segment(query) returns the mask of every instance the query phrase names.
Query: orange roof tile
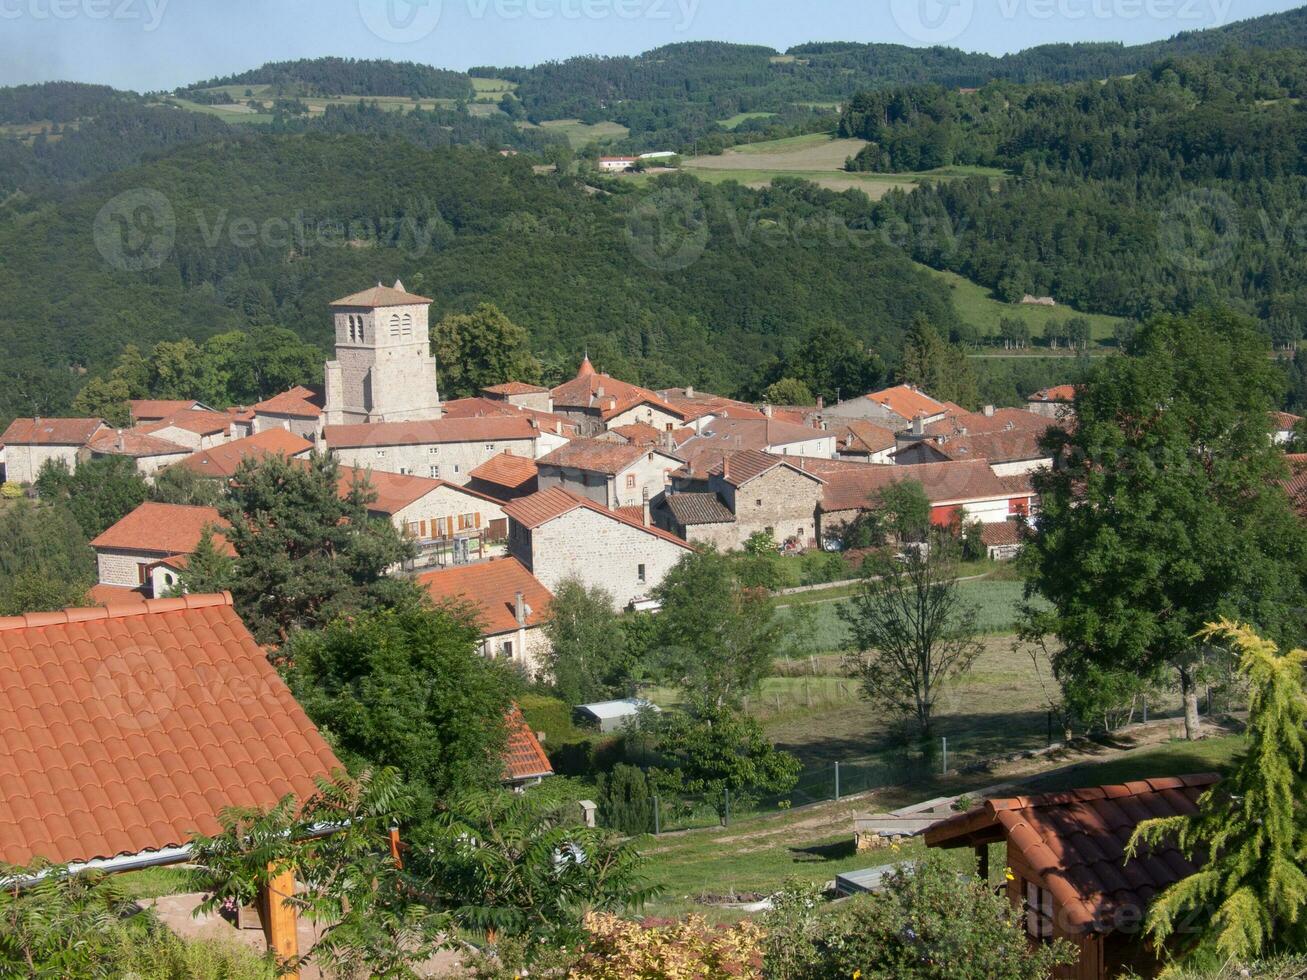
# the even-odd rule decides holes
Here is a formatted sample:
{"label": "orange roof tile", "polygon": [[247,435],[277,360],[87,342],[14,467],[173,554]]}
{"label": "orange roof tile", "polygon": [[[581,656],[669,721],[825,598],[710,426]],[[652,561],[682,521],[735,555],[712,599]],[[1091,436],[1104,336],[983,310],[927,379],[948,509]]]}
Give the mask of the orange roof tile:
{"label": "orange roof tile", "polygon": [[236,615],[229,595],[194,595],[105,608],[77,609],[0,619],[0,821],[0,861],[25,866],[38,857],[59,863],[135,854],[186,844],[195,833],[216,834],[221,810],[235,806],[269,807],[289,793],[304,799],[316,790],[315,780],[343,768]]}
{"label": "orange roof tile", "polygon": [[586,498],[579,497],[559,487],[552,487],[543,491],[511,501],[503,505],[504,513],[526,528],[533,529],[560,517],[578,508],[585,508],[616,521],[675,544],[688,550],[694,550],[685,541],[657,527],[644,525],[638,521],[602,506]]}
{"label": "orange roof tile", "polygon": [[514,631],[519,627],[516,617],[515,595],[521,591],[528,609],[525,626],[538,626],[547,621],[552,595],[518,559],[510,557],[463,565],[459,565],[422,574],[416,580],[435,600],[460,600],[470,602],[478,608],[484,634],[493,635]]}
{"label": "orange roof tile", "polygon": [[300,385],[275,395],[254,405],[252,410],[257,414],[281,415],[299,418],[310,418],[315,419],[321,416],[325,403],[325,398],[322,387],[310,387]]}
{"label": "orange roof tile", "polygon": [[97,584],[90,588],[87,595],[92,604],[99,606],[115,606],[127,604],[144,604],[147,598],[141,590],[120,586]]}
{"label": "orange roof tile", "polygon": [[1277,411],[1270,413],[1271,417],[1272,427],[1278,431],[1291,431],[1297,423],[1302,420],[1301,417],[1287,412],[1281,412]]}
{"label": "orange roof tile", "polygon": [[981,806],[930,827],[924,834],[927,846],[956,847],[1007,840],[1036,875],[1063,912],[1057,919],[1074,934],[1110,932],[1123,914],[1136,924],[1155,894],[1198,870],[1173,844],[1143,849],[1133,858],[1125,859],[1125,846],[1137,825],[1145,819],[1197,813],[1197,799],[1220,780],[1215,773],[1161,778],[1040,795],[990,800]]}
{"label": "orange roof tile", "polygon": [[196,409],[201,404],[197,401],[192,399],[130,399],[128,403],[131,417],[136,423],[158,421],[181,411]]}
{"label": "orange roof tile", "polygon": [[680,413],[651,390],[585,368],[590,365],[588,360],[582,364],[582,370],[575,378],[551,389],[555,407],[608,410],[611,402],[623,402],[650,399]]}
{"label": "orange roof tile", "polygon": [[327,426],[325,430],[325,440],[331,449],[377,447],[508,440],[533,440],[539,432],[526,417],[488,417],[458,418]]}
{"label": "orange roof tile", "polygon": [[981,541],[988,547],[1020,544],[1025,539],[1026,531],[1025,525],[1020,522],[1010,520],[983,524],[981,530]]}
{"label": "orange roof tile", "polygon": [[[93,540],[91,544],[94,548],[154,553],[162,555],[188,554],[194,550],[207,527],[227,527],[227,523],[213,507],[161,503],[148,501],[143,503]],[[215,534],[215,543],[226,541]]]}
{"label": "orange roof tile", "polygon": [[847,453],[863,453],[872,454],[894,449],[896,445],[895,432],[868,420],[858,419],[838,419],[832,430],[837,436],[840,448]]}
{"label": "orange roof tile", "polygon": [[232,416],[224,412],[220,413],[201,410],[190,409],[174,413],[156,422],[142,424],[137,427],[140,431],[152,434],[167,428],[176,428],[202,435],[210,435],[229,431],[234,420]]}
{"label": "orange roof tile", "polygon": [[405,291],[401,281],[397,280],[394,287],[383,286],[379,281],[375,287],[333,301],[329,306],[336,307],[354,307],[373,308],[406,305],[431,304],[434,300]]}
{"label": "orange roof tile", "polygon": [[184,456],[191,453],[190,448],[149,434],[137,428],[131,428],[122,430],[107,430],[102,432],[87,444],[91,452],[103,455],[116,455],[140,458],[174,455]]}
{"label": "orange roof tile", "polygon": [[920,415],[930,416],[942,413],[946,410],[944,405],[922,392],[908,385],[899,385],[876,392],[870,393],[865,397],[886,407],[904,419],[911,420]]}
{"label": "orange roof tile", "polygon": [[517,381],[511,381],[500,384],[482,387],[481,392],[508,396],[526,394],[540,394],[547,393],[549,389],[541,386]]}
{"label": "orange roof tile", "polygon": [[655,446],[662,445],[666,433],[647,423],[637,422],[614,427],[607,430],[621,437],[628,443],[641,446]]}
{"label": "orange roof tile", "polygon": [[[642,459],[648,454],[657,453],[671,456],[666,450],[634,444],[587,438],[577,438],[570,441],[537,460],[537,467],[557,467],[611,475],[619,473]],[[670,465],[676,465],[672,456]]]}
{"label": "orange roof tile", "polygon": [[920,482],[931,504],[952,504],[1008,497],[1007,489],[984,460],[898,465],[881,465],[858,462],[810,459],[804,461],[807,470],[826,480],[821,508],[827,512],[864,509],[870,506],[869,499],[873,494],[894,482],[911,479]]}
{"label": "orange roof tile", "polygon": [[982,459],[994,463],[1051,458],[1050,454],[1039,446],[1041,433],[1027,429],[1016,429],[1009,431],[988,432],[953,436],[929,442],[930,447],[946,459],[953,460]]}
{"label": "orange roof tile", "polygon": [[348,493],[356,479],[369,485],[375,498],[366,508],[373,513],[392,515],[433,492],[443,488],[498,505],[499,501],[487,495],[447,481],[408,474],[397,474],[383,471],[343,466],[339,466],[338,488],[342,496]]}
{"label": "orange roof tile", "polygon": [[469,478],[511,489],[517,489],[537,479],[538,467],[534,460],[504,452],[496,455],[468,473]]}
{"label": "orange roof tile", "polygon": [[313,444],[299,436],[281,428],[273,428],[205,450],[193,453],[178,463],[202,476],[210,478],[230,478],[244,459],[278,455],[291,458],[312,450]]}
{"label": "orange roof tile", "polygon": [[554,774],[553,769],[535,733],[530,727],[518,706],[514,704],[507,716],[507,741],[504,757],[506,782],[516,782],[540,778]]}
{"label": "orange roof tile", "polygon": [[508,417],[535,420],[542,430],[565,435],[573,434],[577,424],[563,415],[524,407],[502,400],[484,397],[469,397],[445,402],[442,407],[444,419],[495,417]]}
{"label": "orange roof tile", "polygon": [[1069,403],[1074,401],[1076,390],[1076,386],[1072,384],[1064,384],[1043,389],[1030,395],[1027,401]]}
{"label": "orange roof tile", "polygon": [[709,468],[708,474],[712,476],[721,476],[724,481],[735,487],[739,487],[779,466],[784,466],[803,473],[817,483],[823,482],[822,477],[806,469],[807,460],[802,457],[782,457],[754,450],[745,450],[726,454]]}
{"label": "orange roof tile", "polygon": [[102,429],[107,427],[101,418],[17,418],[12,421],[0,438],[0,445],[84,445]]}

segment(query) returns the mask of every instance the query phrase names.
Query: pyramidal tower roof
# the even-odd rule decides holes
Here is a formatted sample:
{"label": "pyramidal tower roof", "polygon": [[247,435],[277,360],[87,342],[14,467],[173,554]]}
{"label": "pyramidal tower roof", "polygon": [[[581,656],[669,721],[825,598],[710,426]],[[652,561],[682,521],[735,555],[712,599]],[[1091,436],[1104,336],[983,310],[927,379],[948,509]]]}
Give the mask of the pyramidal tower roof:
{"label": "pyramidal tower roof", "polygon": [[595,371],[587,353],[584,357],[579,367],[576,377],[584,377],[594,375]]}
{"label": "pyramidal tower roof", "polygon": [[397,279],[393,287],[384,286],[380,282],[373,288],[341,298],[331,303],[331,307],[359,307],[372,308],[424,304],[430,304],[434,301],[429,298],[407,292],[401,281]]}

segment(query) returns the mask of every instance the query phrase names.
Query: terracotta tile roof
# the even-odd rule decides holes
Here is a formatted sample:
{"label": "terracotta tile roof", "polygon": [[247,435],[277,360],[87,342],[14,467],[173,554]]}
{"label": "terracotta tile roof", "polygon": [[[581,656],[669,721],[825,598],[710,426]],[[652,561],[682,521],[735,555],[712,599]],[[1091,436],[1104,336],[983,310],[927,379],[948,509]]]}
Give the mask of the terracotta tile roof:
{"label": "terracotta tile roof", "polygon": [[233,417],[225,413],[213,412],[201,410],[184,410],[172,414],[161,420],[137,426],[141,431],[152,434],[167,428],[176,428],[202,435],[211,435],[228,432],[233,421]]}
{"label": "terracotta tile roof", "polygon": [[1010,476],[999,477],[999,482],[1007,495],[1012,496],[1031,495],[1036,493],[1033,483],[1031,474],[1018,474]]}
{"label": "terracotta tile roof", "polygon": [[252,410],[257,414],[266,414],[315,419],[321,416],[326,402],[322,387],[295,386],[254,405]]}
{"label": "terracotta tile roof", "polygon": [[210,478],[230,478],[244,459],[278,455],[291,458],[313,450],[313,444],[299,436],[281,428],[274,428],[192,454],[178,463],[202,476]]}
{"label": "terracotta tile roof", "polygon": [[534,779],[552,775],[554,771],[535,733],[530,727],[518,706],[514,704],[507,717],[507,740],[504,757],[506,782],[516,782]]}
{"label": "terracotta tile roof", "polygon": [[802,457],[784,457],[753,450],[746,450],[727,454],[709,468],[709,476],[721,476],[725,482],[738,488],[778,466],[785,466],[803,473],[818,483],[822,482],[822,477],[811,472],[806,468],[807,460]]}
{"label": "terracotta tile roof", "polygon": [[576,423],[562,415],[519,406],[506,401],[482,397],[471,397],[448,401],[443,404],[443,417],[447,419],[493,417],[534,420],[543,431],[564,435],[573,435],[576,429]]}
{"label": "terracotta tile roof", "polygon": [[99,606],[118,606],[126,604],[144,604],[147,598],[141,590],[120,586],[97,584],[90,588],[87,595],[92,604]]}
{"label": "terracotta tile roof", "polygon": [[112,430],[103,431],[86,445],[92,452],[103,455],[117,455],[138,458],[142,458],[171,455],[187,455],[191,453],[190,448],[149,434],[137,428],[130,428],[116,431]]}
{"label": "terracotta tile roof", "polygon": [[478,608],[484,635],[494,635],[518,630],[515,597],[520,591],[528,608],[525,626],[538,627],[547,621],[552,595],[517,558],[508,557],[436,570],[418,576],[417,583],[429,593],[434,600],[461,600],[470,602]]}
{"label": "terracotta tile roof", "polygon": [[356,479],[369,485],[376,499],[366,506],[369,511],[377,514],[392,515],[433,492],[442,488],[498,505],[499,501],[487,495],[447,481],[408,474],[398,474],[382,471],[343,466],[339,466],[338,489],[342,496],[348,493]]}
{"label": "terracotta tile roof", "polygon": [[678,537],[651,525],[646,525],[558,487],[554,487],[503,504],[504,513],[518,523],[529,529],[533,529],[567,514],[579,508],[584,508],[603,515],[611,519],[672,543],[689,550],[689,545]]}
{"label": "terracotta tile roof", "polygon": [[895,434],[893,430],[864,419],[841,419],[829,430],[837,436],[839,449],[844,452],[872,454],[894,449],[896,445]]}
{"label": "terracotta tile roof", "polygon": [[62,863],[140,853],[187,843],[195,833],[217,834],[219,813],[230,806],[271,806],[288,793],[304,798],[316,791],[314,780],[342,767],[232,609],[230,595],[196,595],[111,607],[36,614],[0,620],[0,821],[0,861],[22,866],[39,857]]}
{"label": "terracotta tile roof", "polygon": [[690,493],[683,492],[665,494],[664,502],[676,522],[684,527],[721,523],[735,523],[736,517],[715,493]]}
{"label": "terracotta tile roof", "polygon": [[601,419],[607,421],[643,404],[647,404],[682,421],[687,421],[687,415],[682,410],[667,402],[651,392],[631,395],[625,398],[613,398],[605,400],[607,407],[601,409]]}
{"label": "terracotta tile roof", "polygon": [[708,423],[701,432],[699,439],[732,443],[735,448],[761,450],[771,446],[780,446],[827,438],[835,438],[835,433],[772,418],[717,418]]}
{"label": "terracotta tile roof", "polygon": [[0,445],[84,445],[107,425],[100,418],[18,418],[12,421],[0,438]]}
{"label": "terracotta tile roof", "polygon": [[992,416],[981,412],[952,411],[943,419],[927,424],[924,430],[927,434],[940,436],[971,435],[1018,430],[1026,431],[1041,435],[1055,423],[1046,416],[1033,413],[1026,409],[1008,408],[994,408]]}
{"label": "terracotta tile roof", "polygon": [[469,479],[481,481],[510,489],[518,489],[537,479],[538,469],[535,460],[502,452],[472,470],[468,474]]}
{"label": "terracotta tile roof", "polygon": [[[564,407],[578,409],[598,408],[602,411],[609,409],[609,401],[620,402],[645,398],[667,405],[654,391],[619,380],[608,375],[585,370],[589,364],[588,360],[583,363],[581,372],[575,378],[551,389],[555,408]],[[601,406],[595,404],[602,398],[605,403]]]}
{"label": "terracotta tile roof", "polygon": [[1271,417],[1272,427],[1277,431],[1291,431],[1298,422],[1301,421],[1301,417],[1287,412],[1277,412],[1270,413]]}
{"label": "terracotta tile roof", "polygon": [[667,456],[670,464],[678,462],[678,458],[662,448],[588,438],[578,438],[570,441],[535,461],[538,467],[552,467],[582,470],[588,472],[612,475],[619,473],[651,453]]}
{"label": "terracotta tile roof", "polygon": [[936,505],[1005,498],[1009,495],[1002,483],[984,460],[900,465],[880,465],[847,461],[805,460],[806,468],[826,480],[821,509],[831,512],[866,508],[871,495],[892,483],[910,479],[920,482],[930,502]]}
{"label": "terracotta tile roof", "polygon": [[1043,795],[990,800],[977,808],[934,825],[924,833],[928,846],[956,847],[1007,839],[1061,908],[1059,919],[1072,933],[1110,932],[1119,914],[1139,916],[1158,892],[1195,872],[1198,868],[1171,845],[1146,850],[1126,861],[1124,847],[1136,826],[1145,819],[1197,813],[1197,799],[1220,779],[1215,773],[1189,776],[1158,778]]}
{"label": "terracotta tile roof", "polygon": [[437,420],[422,420],[329,426],[325,427],[325,440],[331,449],[437,444],[461,442],[489,442],[503,440],[533,440],[539,432],[526,417],[498,417],[448,418]]}
{"label": "terracotta tile roof", "polygon": [[982,543],[988,547],[992,547],[1019,544],[1026,539],[1026,527],[1023,523],[1016,521],[1003,521],[992,523],[986,523],[982,525],[981,537]]}
{"label": "terracotta tile roof", "polygon": [[1281,482],[1289,498],[1291,505],[1300,518],[1307,519],[1307,454],[1286,454],[1290,472],[1289,477]]}
{"label": "terracotta tile roof", "polygon": [[332,301],[331,307],[361,307],[370,308],[405,305],[432,304],[432,299],[406,292],[401,281],[397,280],[393,287],[383,286],[379,281],[375,287]]}
{"label": "terracotta tile roof", "polygon": [[983,459],[993,463],[1052,458],[1038,445],[1041,433],[1025,429],[951,436],[930,442],[929,446],[946,459],[954,460]]}
{"label": "terracotta tile roof", "polygon": [[191,410],[200,407],[201,403],[192,399],[132,399],[128,401],[131,417],[137,423],[144,422],[157,421],[181,411]]}
{"label": "terracotta tile roof", "polygon": [[481,391],[485,393],[509,396],[527,394],[539,394],[546,393],[550,390],[542,386],[516,381],[509,381],[501,384],[483,387]]}
{"label": "terracotta tile roof", "polygon": [[910,420],[920,415],[929,416],[943,413],[947,410],[944,405],[919,390],[907,385],[899,385],[876,392],[869,393],[865,397],[882,405],[906,420]]}
{"label": "terracotta tile roof", "polygon": [[615,433],[630,444],[640,446],[662,446],[666,433],[647,423],[637,422],[614,427],[608,430],[611,433]]}
{"label": "terracotta tile roof", "polygon": [[1046,402],[1067,403],[1074,402],[1076,386],[1072,384],[1064,384],[1043,389],[1034,393],[1028,397],[1027,401],[1034,402]]}
{"label": "terracotta tile roof", "polygon": [[[93,540],[92,548],[151,553],[162,555],[188,554],[194,550],[206,528],[212,526],[224,527],[228,524],[213,507],[170,504],[147,501],[136,508]],[[216,534],[215,543],[226,541]]]}

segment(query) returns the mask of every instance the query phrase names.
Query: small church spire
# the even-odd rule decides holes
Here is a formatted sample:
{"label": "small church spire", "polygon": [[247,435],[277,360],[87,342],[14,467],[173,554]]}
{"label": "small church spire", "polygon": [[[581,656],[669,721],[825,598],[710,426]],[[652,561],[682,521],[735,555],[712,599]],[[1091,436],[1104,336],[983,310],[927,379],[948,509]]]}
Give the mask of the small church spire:
{"label": "small church spire", "polygon": [[593,375],[595,371],[588,356],[588,350],[587,350],[581,363],[578,372],[577,377],[584,377]]}

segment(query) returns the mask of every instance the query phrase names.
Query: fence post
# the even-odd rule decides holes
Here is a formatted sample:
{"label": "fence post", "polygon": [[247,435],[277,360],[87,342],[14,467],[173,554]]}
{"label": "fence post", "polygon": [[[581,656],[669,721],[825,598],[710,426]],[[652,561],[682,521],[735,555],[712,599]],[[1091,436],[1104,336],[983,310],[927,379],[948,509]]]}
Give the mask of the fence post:
{"label": "fence post", "polygon": [[948,755],[947,738],[942,736],[942,775],[946,777],[948,770]]}
{"label": "fence post", "polygon": [[837,803],[840,799],[840,763],[835,760],[834,767],[834,799]]}
{"label": "fence post", "polygon": [[1148,722],[1148,703],[1145,697],[1143,704],[1143,712],[1142,719],[1145,724]]}
{"label": "fence post", "polygon": [[660,834],[660,801],[658,796],[653,796],[653,803],[654,833],[656,836]]}
{"label": "fence post", "polygon": [[729,826],[730,814],[730,800],[729,787],[724,787],[724,826]]}

